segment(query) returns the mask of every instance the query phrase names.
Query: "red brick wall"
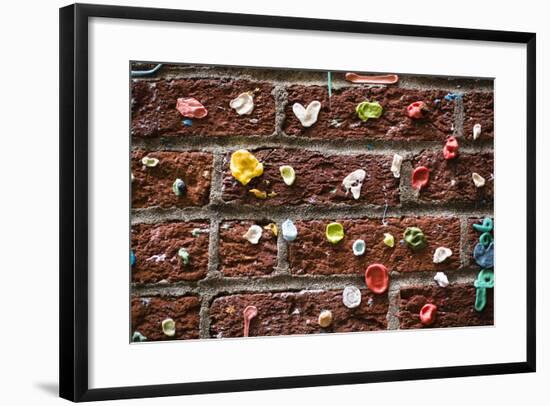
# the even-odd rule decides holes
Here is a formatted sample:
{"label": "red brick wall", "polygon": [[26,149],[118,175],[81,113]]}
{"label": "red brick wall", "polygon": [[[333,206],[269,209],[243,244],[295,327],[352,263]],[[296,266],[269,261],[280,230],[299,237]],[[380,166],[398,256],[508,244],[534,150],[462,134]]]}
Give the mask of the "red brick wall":
{"label": "red brick wall", "polygon": [[[490,80],[403,76],[397,85],[355,85],[343,80],[343,73],[334,72],[334,91],[329,101],[325,72],[268,70],[165,65],[155,77],[131,79],[132,191],[131,246],[137,261],[131,268],[132,298],[131,336],[135,330],[152,340],[243,336],[243,310],[250,305],[257,306],[258,314],[250,323],[250,336],[421,328],[418,313],[426,302],[439,306],[434,328],[493,324],[493,293],[489,292],[487,309],[480,313],[474,310],[475,290],[473,283],[479,271],[471,253],[480,235],[471,228],[473,223],[493,214],[493,84]],[[264,173],[244,187],[232,177],[229,167],[230,153],[243,147],[249,150],[264,164]],[[377,295],[368,289],[363,278],[367,266],[382,262],[390,272],[389,290]],[[185,126],[175,106],[178,97],[196,97],[208,110],[208,115]],[[323,104],[316,124],[304,129],[291,111],[295,101],[306,105],[316,99]],[[355,200],[340,187],[344,177],[359,168],[367,172],[359,199]],[[356,117],[355,106],[366,99],[379,102],[385,108],[382,117],[362,122]],[[420,226],[427,238],[426,249],[412,252],[402,240],[405,227]],[[229,107],[229,101],[245,91],[253,91],[255,108],[252,114],[240,116]],[[411,186],[411,171],[420,164],[430,168],[430,184],[419,192]],[[358,308],[350,309],[342,304],[342,289],[351,285],[360,289],[362,300]],[[336,220],[344,226],[345,238],[337,244],[330,244],[325,237],[325,225]],[[442,151],[447,136],[456,135],[461,149],[457,159],[445,161]],[[413,101],[424,101],[429,109],[424,119],[416,121],[406,116],[406,107]],[[281,222],[292,218],[299,232],[296,240],[288,243],[281,237]],[[253,245],[242,237],[253,223],[265,228],[258,244]],[[291,165],[298,174],[292,187],[284,184],[279,173],[280,165]],[[450,248],[454,254],[442,264],[433,263],[433,251],[441,245]],[[404,157],[400,178],[395,178],[389,169],[395,152]],[[176,334],[171,338],[162,333],[161,322],[168,317],[176,321]],[[331,310],[334,322],[323,329],[317,320],[322,310]],[[355,239],[364,239],[367,248],[364,256],[353,256],[352,246]],[[432,280],[437,271],[445,272],[452,284],[444,289]],[[182,197],[171,191],[176,177],[184,180],[188,189]],[[483,188],[475,188],[470,173],[480,173],[487,181]],[[160,159],[156,167],[145,167],[140,160],[146,156]],[[190,254],[189,264],[184,265],[177,252],[184,246]],[[274,195],[261,200],[248,191],[255,188]],[[481,138],[472,141],[472,127],[478,122],[482,127]],[[394,249],[383,243],[384,232],[395,236]],[[462,93],[464,97],[450,101],[444,98],[449,92]],[[271,223],[278,225],[278,236],[265,226]],[[148,66],[134,63],[136,69]]]}

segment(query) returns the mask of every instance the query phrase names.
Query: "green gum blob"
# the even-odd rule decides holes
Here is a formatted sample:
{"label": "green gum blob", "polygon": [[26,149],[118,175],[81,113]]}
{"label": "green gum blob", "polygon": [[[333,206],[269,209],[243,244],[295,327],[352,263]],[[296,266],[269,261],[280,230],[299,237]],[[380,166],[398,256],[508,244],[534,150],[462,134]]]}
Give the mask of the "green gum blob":
{"label": "green gum blob", "polygon": [[487,233],[492,231],[493,230],[493,226],[494,224],[492,219],[488,217],[487,217],[483,220],[482,224],[473,224],[473,228],[477,231],[481,233]]}
{"label": "green gum blob", "polygon": [[184,265],[188,265],[190,261],[190,255],[188,251],[184,248],[180,248],[178,251],[178,255],[181,259]]}
{"label": "green gum blob", "polygon": [[383,109],[381,105],[377,102],[371,102],[365,101],[360,103],[356,107],[356,112],[358,116],[362,121],[366,121],[371,118],[375,118],[376,119],[380,117],[383,113]]}
{"label": "green gum blob", "polygon": [[484,269],[479,272],[477,279],[474,282],[474,286],[476,289],[476,297],[474,307],[477,312],[483,311],[487,303],[487,288],[494,288],[494,272],[488,269]]}
{"label": "green gum blob", "polygon": [[340,223],[335,222],[328,224],[326,227],[326,236],[329,242],[335,244],[342,240],[344,237],[344,231],[343,227]]}
{"label": "green gum blob", "polygon": [[408,227],[405,231],[403,235],[405,241],[413,251],[417,251],[422,249],[426,247],[427,241],[425,236],[420,228],[416,227]]}

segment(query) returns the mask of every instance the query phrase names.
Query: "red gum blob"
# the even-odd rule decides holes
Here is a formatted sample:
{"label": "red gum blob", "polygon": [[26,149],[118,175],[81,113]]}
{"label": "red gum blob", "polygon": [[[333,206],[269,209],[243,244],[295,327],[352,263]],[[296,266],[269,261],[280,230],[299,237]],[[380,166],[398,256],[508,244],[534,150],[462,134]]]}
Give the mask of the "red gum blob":
{"label": "red gum blob", "polygon": [[456,158],[458,154],[458,150],[459,146],[457,141],[455,137],[449,137],[447,140],[445,145],[443,149],[444,159],[448,160]]}
{"label": "red gum blob", "polygon": [[435,320],[437,311],[437,306],[433,304],[425,304],[420,311],[419,315],[421,323],[426,326],[428,326],[432,324]]}
{"label": "red gum blob", "polygon": [[248,338],[249,334],[249,329],[250,323],[253,318],[257,316],[258,312],[257,308],[254,306],[248,306],[243,310],[244,322],[243,336]]}
{"label": "red gum blob", "polygon": [[181,115],[185,117],[192,118],[197,118],[197,119],[205,117],[208,113],[207,109],[197,100],[194,98],[178,98],[177,101],[176,108]]}
{"label": "red gum blob", "polygon": [[412,103],[407,107],[407,111],[408,117],[409,117],[413,119],[420,119],[424,117],[424,112],[427,108],[425,103],[421,101],[417,101]]}
{"label": "red gum blob", "polygon": [[420,189],[424,187],[428,184],[429,178],[429,169],[424,166],[420,166],[420,167],[415,168],[412,173],[412,184],[413,188],[418,189]]}
{"label": "red gum blob", "polygon": [[365,281],[368,288],[374,293],[379,294],[383,293],[387,290],[389,281],[389,276],[387,268],[381,264],[371,264],[367,269],[365,273]]}

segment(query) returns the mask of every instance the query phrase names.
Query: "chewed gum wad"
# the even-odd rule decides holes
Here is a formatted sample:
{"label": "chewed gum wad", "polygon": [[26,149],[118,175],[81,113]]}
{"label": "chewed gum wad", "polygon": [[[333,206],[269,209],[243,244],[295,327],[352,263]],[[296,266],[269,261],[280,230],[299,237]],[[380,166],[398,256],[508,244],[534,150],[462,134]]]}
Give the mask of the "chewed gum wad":
{"label": "chewed gum wad", "polygon": [[342,182],[342,185],[347,195],[351,191],[352,196],[355,200],[359,199],[363,183],[366,176],[366,171],[362,169],[357,169],[345,177]]}

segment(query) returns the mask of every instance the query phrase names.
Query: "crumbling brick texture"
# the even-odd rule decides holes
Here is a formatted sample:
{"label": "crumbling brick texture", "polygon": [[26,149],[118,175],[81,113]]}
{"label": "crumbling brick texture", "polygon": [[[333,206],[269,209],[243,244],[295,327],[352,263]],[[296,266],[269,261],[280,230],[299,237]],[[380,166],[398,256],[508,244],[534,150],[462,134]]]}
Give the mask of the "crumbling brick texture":
{"label": "crumbling brick texture", "polygon": [[[400,75],[400,82],[390,85],[355,84],[345,81],[343,72],[333,72],[332,97],[328,94],[326,72],[177,65],[165,65],[152,77],[131,78],[131,111],[131,249],[135,261],[129,265],[131,276],[131,323],[129,337],[138,332],[149,341],[243,337],[246,307],[255,306],[258,314],[249,321],[249,336],[260,336],[493,325],[493,289],[488,289],[486,308],[480,312],[474,309],[476,290],[473,283],[480,269],[471,255],[481,235],[471,226],[493,216],[493,80]],[[244,186],[232,176],[229,165],[232,152],[247,148],[264,166],[263,174]],[[383,264],[389,271],[389,289],[376,294],[365,285],[365,270],[373,263]],[[307,106],[313,99],[322,102],[317,122],[306,129],[292,112],[294,102]],[[206,117],[186,120],[176,109],[176,100],[193,96],[209,110]],[[343,188],[342,179],[359,168],[367,172],[357,200]],[[384,108],[381,118],[361,121],[354,108],[363,101],[376,101]],[[403,239],[406,227],[419,227],[426,237],[426,247],[414,252]],[[245,91],[254,99],[254,111],[240,116],[228,103]],[[429,183],[419,191],[412,187],[412,170],[423,165],[430,170]],[[324,231],[329,222],[339,222],[344,227],[344,238],[335,244],[328,241]],[[359,288],[361,300],[356,308],[345,307],[342,298],[343,289],[348,286]],[[444,160],[443,147],[448,136],[456,136],[460,151],[455,159]],[[421,324],[419,312],[428,302],[438,306],[435,321],[428,326]],[[298,238],[290,242],[283,239],[281,224],[290,218],[297,228]],[[285,185],[278,169],[283,165],[293,166],[297,178],[291,186]],[[422,100],[426,107],[421,119],[408,118],[407,105]],[[433,254],[437,247],[448,247],[453,254],[442,263],[434,263]],[[243,237],[253,224],[261,227],[261,236],[256,244]],[[394,154],[404,157],[399,178],[390,171]],[[445,272],[451,285],[441,288],[433,279],[436,272]],[[164,334],[161,322],[169,318],[175,322],[175,335]],[[352,246],[360,238],[367,245],[364,255],[354,255]],[[322,327],[318,316],[327,309],[332,315],[331,323]],[[180,196],[173,192],[174,180],[181,179],[186,186]],[[472,179],[473,171],[485,178],[485,185],[477,188]],[[160,160],[156,166],[145,166],[144,156]],[[481,136],[473,140],[473,125],[481,124]],[[394,247],[384,244],[386,234],[394,236]],[[151,65],[133,62],[132,69],[145,69]],[[185,262],[178,253],[183,247],[189,256]],[[250,189],[266,193],[257,197]]]}

